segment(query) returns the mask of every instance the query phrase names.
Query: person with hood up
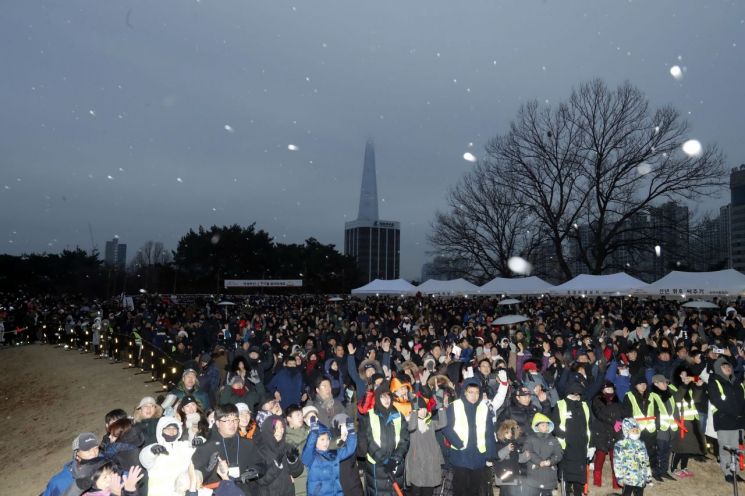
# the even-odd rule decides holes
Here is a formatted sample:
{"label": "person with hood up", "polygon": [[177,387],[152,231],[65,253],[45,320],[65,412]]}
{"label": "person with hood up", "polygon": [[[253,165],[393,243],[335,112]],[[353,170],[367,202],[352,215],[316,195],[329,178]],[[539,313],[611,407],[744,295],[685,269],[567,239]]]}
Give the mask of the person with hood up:
{"label": "person with hood up", "polygon": [[[305,423],[302,409],[297,405],[294,404],[289,406],[285,412],[285,417],[287,425],[287,429],[285,435],[285,440],[290,448],[296,448],[302,454],[309,432],[309,426]],[[300,476],[293,478],[295,493],[296,496],[306,496],[307,492],[307,470],[304,470]]]}
{"label": "person with hood up", "polygon": [[367,496],[390,496],[395,494],[393,486],[394,480],[400,487],[403,483],[404,459],[409,446],[409,432],[404,419],[398,411],[393,407],[389,384],[384,381],[375,391],[375,405],[367,414],[367,420],[364,424],[367,444],[367,461],[365,473]]}
{"label": "person with hood up", "polygon": [[412,412],[412,404],[411,400],[413,388],[404,374],[401,378],[397,377],[392,378],[390,382],[390,390],[393,400],[393,405],[403,417],[408,418],[410,413]]}
{"label": "person with hood up", "polygon": [[199,382],[197,378],[197,372],[193,369],[185,369],[182,374],[182,379],[174,389],[170,391],[170,394],[175,395],[176,399],[179,400],[186,396],[194,396],[204,412],[210,410],[211,404],[208,394],[200,388]]}
{"label": "person with hood up", "polygon": [[284,418],[277,415],[272,415],[264,420],[260,428],[259,457],[265,461],[267,468],[265,474],[257,481],[259,489],[258,496],[295,496],[293,478],[302,474],[303,466],[300,460],[300,454],[297,448],[292,448],[285,442],[285,434],[286,428]]}
{"label": "person with hood up", "polygon": [[527,473],[525,481],[525,489],[524,493],[533,496],[550,496],[558,481],[557,468],[562,459],[563,455],[559,440],[552,435],[554,424],[548,416],[538,413],[532,418],[531,427],[532,434],[527,437],[523,446],[524,457],[528,458],[527,463]]}
{"label": "person with hood up", "polygon": [[435,433],[445,427],[447,418],[444,410],[434,410],[435,403],[434,399],[427,399],[419,393],[415,400],[416,409],[408,416],[408,426],[410,443],[405,460],[405,474],[410,496],[432,496],[435,487],[440,485],[442,481],[442,472],[441,467],[445,462]]}
{"label": "person with hood up", "polygon": [[615,490],[619,488],[613,472],[613,448],[616,441],[620,439],[621,434],[616,427],[624,417],[623,408],[615,392],[614,382],[607,381],[600,392],[593,398],[591,408],[593,415],[591,422],[591,444],[595,449],[593,477],[593,482],[596,487],[602,487],[602,472],[606,457],[609,456],[613,486]]}
{"label": "person with hood up", "polygon": [[567,386],[565,398],[558,401],[552,415],[552,420],[557,427],[555,435],[564,453],[559,467],[562,483],[566,485],[566,495],[579,496],[583,494],[584,485],[587,480],[587,460],[594,457],[595,448],[589,448],[591,440],[591,432],[590,428],[591,414],[588,404],[581,399],[586,390],[577,382],[572,382]]}
{"label": "person with hood up", "polygon": [[340,474],[340,462],[354,455],[357,447],[357,436],[351,419],[346,422],[342,428],[342,436],[346,440],[339,449],[329,449],[331,444],[331,433],[328,427],[320,423],[314,418],[310,426],[310,430],[302,452],[302,461],[307,469],[307,496],[343,496]]}
{"label": "person with hood up", "polygon": [[464,381],[460,398],[452,402],[447,409],[447,423],[442,433],[450,444],[448,459],[453,468],[453,483],[454,495],[459,496],[480,495],[490,488],[490,469],[486,463],[496,457],[496,444],[493,413],[487,402],[483,400],[478,380],[473,377]]}
{"label": "person with hood up", "polygon": [[[650,466],[655,466],[657,458],[656,426],[652,403],[649,397],[648,385],[644,373],[640,373],[632,377],[631,388],[627,393],[623,401],[624,415],[626,418],[633,417],[637,422],[641,430],[641,439],[645,446],[649,458]],[[661,478],[657,482],[663,482]]]}
{"label": "person with hood up", "polygon": [[734,477],[741,477],[732,472],[729,464],[731,456],[726,448],[733,449],[737,448],[741,441],[745,427],[745,384],[733,375],[733,366],[726,358],[720,357],[713,364],[713,373],[709,378],[708,387],[709,399],[712,406],[714,429],[716,430],[719,447],[719,458],[720,466],[728,483],[732,483]]}
{"label": "person with hood up", "polygon": [[324,377],[328,378],[331,383],[332,391],[332,396],[339,401],[344,401],[344,395],[345,389],[344,378],[341,372],[340,365],[341,359],[334,357],[327,359],[324,363]]}
{"label": "person with hood up", "polygon": [[512,398],[505,401],[505,404],[497,413],[499,423],[509,419],[514,420],[519,425],[520,431],[523,435],[517,437],[514,441],[520,446],[524,439],[524,435],[531,431],[531,422],[537,412],[549,416],[551,411],[549,400],[547,396],[541,404],[540,408],[536,407],[532,402],[532,393],[526,386],[521,386],[516,389]]}
{"label": "person with hood up", "polygon": [[128,418],[123,418],[114,422],[107,427],[107,430],[110,442],[103,451],[103,457],[114,462],[117,467],[129,467],[139,464],[139,453],[145,442],[145,436],[141,431],[135,428],[132,420]]}
{"label": "person with hood up", "polygon": [[223,389],[220,395],[219,403],[223,404],[228,403],[236,404],[240,403],[244,403],[253,408],[265,394],[265,390],[263,385],[259,385],[255,387],[248,387],[242,377],[238,375],[231,376],[230,381]]}
{"label": "person with hood up", "polygon": [[272,378],[269,382],[266,388],[268,392],[272,393],[279,392],[281,408],[286,409],[291,405],[301,403],[305,387],[305,383],[302,371],[298,364],[298,359],[291,355],[284,356],[283,366]]}
{"label": "person with hood up", "polygon": [[[210,353],[203,353],[199,359],[198,365],[199,373],[197,378],[201,388],[206,394],[210,401],[210,405],[217,403],[217,399],[219,387],[220,387],[221,375],[214,362]],[[202,405],[206,408],[210,408],[208,406]]]}
{"label": "person with hood up", "polygon": [[199,445],[204,443],[204,438],[197,437],[192,441],[180,441],[182,434],[181,423],[174,417],[166,417],[159,418],[156,431],[157,443],[147,445],[140,451],[139,458],[140,463],[148,472],[148,496],[174,496],[178,494],[176,490],[177,484],[183,486],[189,476],[188,471],[195,448],[192,443]]}
{"label": "person with hood up", "polygon": [[650,463],[645,444],[640,439],[642,431],[638,422],[633,418],[629,417],[622,421],[623,438],[615,443],[613,451],[613,466],[618,483],[623,487],[623,496],[643,496],[644,488],[652,478]]}
{"label": "person with hood up", "polygon": [[499,424],[497,431],[497,442],[496,446],[497,458],[494,464],[495,484],[500,487],[499,496],[521,496],[523,493],[522,486],[520,465],[526,463],[528,460],[529,453],[521,449],[521,446],[517,444],[516,440],[522,437],[522,433],[517,422],[511,419],[507,419]]}

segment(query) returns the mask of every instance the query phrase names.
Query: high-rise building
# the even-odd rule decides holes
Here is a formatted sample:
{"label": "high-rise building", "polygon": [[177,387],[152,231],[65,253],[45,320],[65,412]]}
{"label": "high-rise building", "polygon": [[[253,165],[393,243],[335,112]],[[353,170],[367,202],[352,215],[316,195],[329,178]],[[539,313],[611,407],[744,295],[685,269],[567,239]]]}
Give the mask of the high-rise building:
{"label": "high-rise building", "polygon": [[731,234],[731,205],[729,204],[720,207],[719,224],[719,229],[720,239],[719,243],[722,250],[722,255],[725,259],[724,268],[732,268]]}
{"label": "high-rise building", "polygon": [[357,220],[345,223],[344,253],[355,258],[364,282],[368,282],[376,279],[398,279],[400,271],[400,223],[395,221],[378,220],[378,206],[375,155],[373,142],[368,140],[365,147],[362,179],[358,215]]}
{"label": "high-rise building", "polygon": [[683,270],[690,265],[689,255],[690,251],[690,215],[688,207],[672,201],[659,205],[659,207],[650,207],[650,223],[652,230],[652,236],[655,242],[655,246],[660,246],[659,251],[655,250],[655,256],[653,260],[653,280],[659,279],[673,270]]}
{"label": "high-rise building", "polygon": [[124,269],[126,262],[126,257],[127,245],[119,242],[118,238],[115,238],[110,241],[107,241],[105,246],[104,263],[106,266],[115,267],[119,269]]}
{"label": "high-rise building", "polygon": [[742,271],[745,270],[745,164],[739,165],[739,167],[732,169],[730,176],[730,190],[731,196],[729,224],[730,222],[730,242],[731,264],[732,268]]}

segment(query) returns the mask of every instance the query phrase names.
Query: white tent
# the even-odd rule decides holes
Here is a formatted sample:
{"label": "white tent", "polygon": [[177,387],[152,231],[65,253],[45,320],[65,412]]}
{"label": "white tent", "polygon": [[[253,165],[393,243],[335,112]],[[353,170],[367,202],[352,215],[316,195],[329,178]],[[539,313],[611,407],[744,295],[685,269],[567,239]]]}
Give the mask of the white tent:
{"label": "white tent", "polygon": [[535,276],[523,278],[496,278],[485,284],[479,289],[479,294],[492,295],[502,294],[509,295],[537,295],[548,293],[554,286],[547,282]]}
{"label": "white tent", "polygon": [[416,293],[417,291],[416,287],[404,279],[386,280],[380,279],[376,279],[361,287],[351,290],[352,295],[411,295]]}
{"label": "white tent", "polygon": [[625,273],[621,272],[620,273],[604,275],[595,275],[581,274],[570,280],[549,290],[548,293],[556,296],[620,296],[635,293],[644,289],[648,285],[642,281],[632,277]]}
{"label": "white tent", "polygon": [[460,296],[463,295],[473,295],[479,293],[479,287],[462,278],[449,280],[438,280],[430,279],[419,285],[416,289],[423,294],[432,295]]}
{"label": "white tent", "polygon": [[745,275],[733,269],[708,272],[691,272],[673,271],[657,281],[649,285],[637,293],[643,295],[697,297],[704,295],[713,296],[735,296],[745,294]]}

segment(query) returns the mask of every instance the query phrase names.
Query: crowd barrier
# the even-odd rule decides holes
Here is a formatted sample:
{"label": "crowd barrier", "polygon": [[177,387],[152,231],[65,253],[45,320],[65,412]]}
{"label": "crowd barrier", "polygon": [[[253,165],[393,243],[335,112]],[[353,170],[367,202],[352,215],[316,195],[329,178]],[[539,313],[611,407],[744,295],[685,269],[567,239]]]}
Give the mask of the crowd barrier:
{"label": "crowd barrier", "polygon": [[146,382],[160,382],[164,391],[176,386],[180,380],[183,371],[188,365],[173,358],[168,351],[172,346],[172,342],[167,339],[159,346],[149,341],[111,329],[100,333],[98,346],[93,345],[93,330],[88,326],[77,326],[67,330],[62,324],[51,323],[38,326],[35,332],[31,329],[13,334],[11,344],[19,345],[37,342],[85,354],[95,354],[98,358],[108,360],[110,364],[125,364],[126,368],[139,369],[138,374],[148,374],[150,378]]}

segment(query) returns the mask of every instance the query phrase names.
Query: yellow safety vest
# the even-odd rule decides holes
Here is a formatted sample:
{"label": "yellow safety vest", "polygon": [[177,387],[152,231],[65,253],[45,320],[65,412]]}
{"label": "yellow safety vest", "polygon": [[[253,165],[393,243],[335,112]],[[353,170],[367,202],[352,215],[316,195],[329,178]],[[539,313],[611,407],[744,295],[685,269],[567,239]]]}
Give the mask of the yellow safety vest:
{"label": "yellow safety vest", "polygon": [[[654,402],[657,406],[659,411],[659,427],[660,431],[666,431],[669,429],[674,432],[678,430],[678,425],[675,421],[674,412],[675,414],[675,401],[671,394],[669,401],[669,405],[662,401],[661,397],[655,392],[650,393],[650,400]],[[670,409],[668,412],[668,405]]]}
{"label": "yellow safety vest", "polygon": [[[715,377],[714,381],[716,384],[718,388],[722,402],[726,400],[726,396],[724,392],[723,388],[720,382]],[[741,382],[740,385],[743,391],[743,392],[745,398],[745,383]],[[712,414],[715,413],[718,409],[713,404],[711,405],[712,409]]]}
{"label": "yellow safety vest", "polygon": [[[684,396],[681,401],[682,402],[677,403],[679,413],[681,413],[685,421],[691,421],[699,419],[699,413],[695,406],[693,399],[693,392],[690,388],[687,393],[688,397],[688,401]],[[669,389],[675,393],[679,390],[674,385],[668,385]]]}
{"label": "yellow safety vest", "polygon": [[656,431],[655,418],[653,414],[653,405],[651,401],[650,402],[647,409],[646,416],[642,411],[635,397],[631,391],[626,393],[626,395],[629,399],[632,407],[632,415],[639,424],[641,429],[653,433]]}
{"label": "yellow safety vest", "polygon": [[[560,432],[556,436],[562,449],[566,449],[566,442],[565,435],[567,415],[568,411],[567,407],[566,400],[562,399],[557,402],[557,407],[559,410],[559,414],[560,422],[558,427]],[[586,402],[581,401],[585,416],[588,445],[589,445],[591,435],[590,426],[590,413],[589,408]]]}
{"label": "yellow safety vest", "polygon": [[[379,417],[372,410],[367,417],[370,425],[373,441],[379,446],[381,446],[381,429]],[[395,447],[397,447],[400,441],[401,425],[401,416],[399,415],[393,419],[395,439]],[[376,461],[368,452],[367,459],[369,463],[376,464]]]}
{"label": "yellow safety vest", "polygon": [[[466,449],[469,437],[469,427],[464,404],[462,399],[457,399],[453,404],[454,422],[453,429],[463,444],[463,448],[459,449]],[[476,411],[476,420],[477,448],[480,453],[486,453],[486,431],[489,409],[485,402],[481,401],[478,405]],[[452,449],[457,449],[451,444]]]}

